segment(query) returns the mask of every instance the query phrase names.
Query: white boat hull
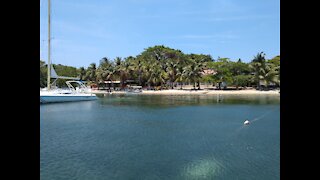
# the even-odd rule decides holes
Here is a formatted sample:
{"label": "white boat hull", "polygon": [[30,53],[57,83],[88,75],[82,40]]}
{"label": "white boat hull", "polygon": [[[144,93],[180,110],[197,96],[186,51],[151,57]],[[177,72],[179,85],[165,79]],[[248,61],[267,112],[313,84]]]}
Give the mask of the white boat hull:
{"label": "white boat hull", "polygon": [[42,94],[44,95],[40,95],[40,103],[52,103],[63,102],[67,102],[84,101],[97,100],[97,98],[95,94]]}

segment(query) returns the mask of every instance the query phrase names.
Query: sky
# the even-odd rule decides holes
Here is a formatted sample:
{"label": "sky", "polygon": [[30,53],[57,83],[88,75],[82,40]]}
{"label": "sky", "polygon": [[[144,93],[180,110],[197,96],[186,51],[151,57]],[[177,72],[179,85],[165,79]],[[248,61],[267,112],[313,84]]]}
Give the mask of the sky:
{"label": "sky", "polygon": [[[143,52],[146,48],[158,45],[163,45],[174,49],[178,49],[185,53],[208,54],[214,58],[225,57],[234,61],[240,59],[244,62],[250,62],[258,53],[264,51],[268,60],[280,54],[280,0],[162,0],[51,0],[51,63],[78,67],[87,67],[92,63],[98,64],[103,57],[109,58],[135,56]],[[40,0],[40,59],[47,62],[48,20],[47,0]]]}

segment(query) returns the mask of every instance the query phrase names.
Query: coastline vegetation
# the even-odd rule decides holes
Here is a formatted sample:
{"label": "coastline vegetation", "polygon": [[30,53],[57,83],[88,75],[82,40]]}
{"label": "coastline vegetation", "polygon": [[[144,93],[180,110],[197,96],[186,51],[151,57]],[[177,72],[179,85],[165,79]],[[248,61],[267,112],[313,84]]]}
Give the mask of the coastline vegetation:
{"label": "coastline vegetation", "polygon": [[[146,48],[143,52],[136,56],[131,56],[123,58],[117,57],[113,60],[105,57],[100,60],[99,65],[95,63],[91,63],[87,68],[83,67],[77,68],[69,66],[60,65],[53,64],[55,70],[60,76],[78,77],[89,85],[97,86],[97,88],[105,87],[105,81],[120,81],[120,89],[125,88],[128,82],[132,82],[137,85],[153,89],[156,87],[159,89],[172,89],[176,87],[182,88],[182,84],[188,83],[192,84],[194,89],[200,89],[202,83],[217,85],[219,89],[224,88],[223,84],[236,87],[254,87],[261,90],[268,89],[270,85],[280,87],[280,55],[270,59],[266,59],[263,52],[258,53],[249,63],[245,63],[240,59],[233,61],[228,58],[221,58],[213,59],[211,55],[197,54],[184,54],[181,50],[174,49],[161,45]],[[44,61],[40,61],[40,87],[45,87],[47,79],[47,67]],[[60,87],[65,85],[64,80],[60,79],[56,83]]]}

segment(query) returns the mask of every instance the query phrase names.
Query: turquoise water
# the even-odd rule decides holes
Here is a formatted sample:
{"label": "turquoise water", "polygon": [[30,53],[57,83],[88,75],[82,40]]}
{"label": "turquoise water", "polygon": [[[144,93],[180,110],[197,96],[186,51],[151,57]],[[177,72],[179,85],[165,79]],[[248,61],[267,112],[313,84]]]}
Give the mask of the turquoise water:
{"label": "turquoise water", "polygon": [[[280,179],[280,98],[273,96],[240,96],[230,95],[226,96],[190,95],[170,96],[154,95],[108,95],[99,97],[98,101],[78,102],[40,105],[40,176],[42,180],[73,179],[81,180],[128,179],[146,180],[161,179],[186,180],[197,179],[264,180]],[[252,123],[248,126],[243,125],[244,119],[249,119]]]}

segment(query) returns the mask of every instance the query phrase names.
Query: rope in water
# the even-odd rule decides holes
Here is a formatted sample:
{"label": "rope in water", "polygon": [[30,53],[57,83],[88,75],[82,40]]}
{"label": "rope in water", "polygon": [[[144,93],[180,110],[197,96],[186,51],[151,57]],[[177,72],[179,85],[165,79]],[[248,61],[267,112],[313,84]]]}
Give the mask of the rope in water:
{"label": "rope in water", "polygon": [[[266,112],[258,117],[253,119],[253,120],[250,121],[250,123],[263,119],[264,117],[272,112],[273,112],[279,108],[272,108],[271,110]],[[245,128],[245,124],[244,126],[242,121],[242,125],[234,131],[234,134],[238,133],[238,132],[244,128]]]}
{"label": "rope in water", "polygon": [[269,114],[274,111],[278,109],[279,108],[273,108],[275,109],[270,109],[272,110],[268,111],[260,116],[256,118],[255,118],[249,122],[254,122],[262,119],[268,114]]}

